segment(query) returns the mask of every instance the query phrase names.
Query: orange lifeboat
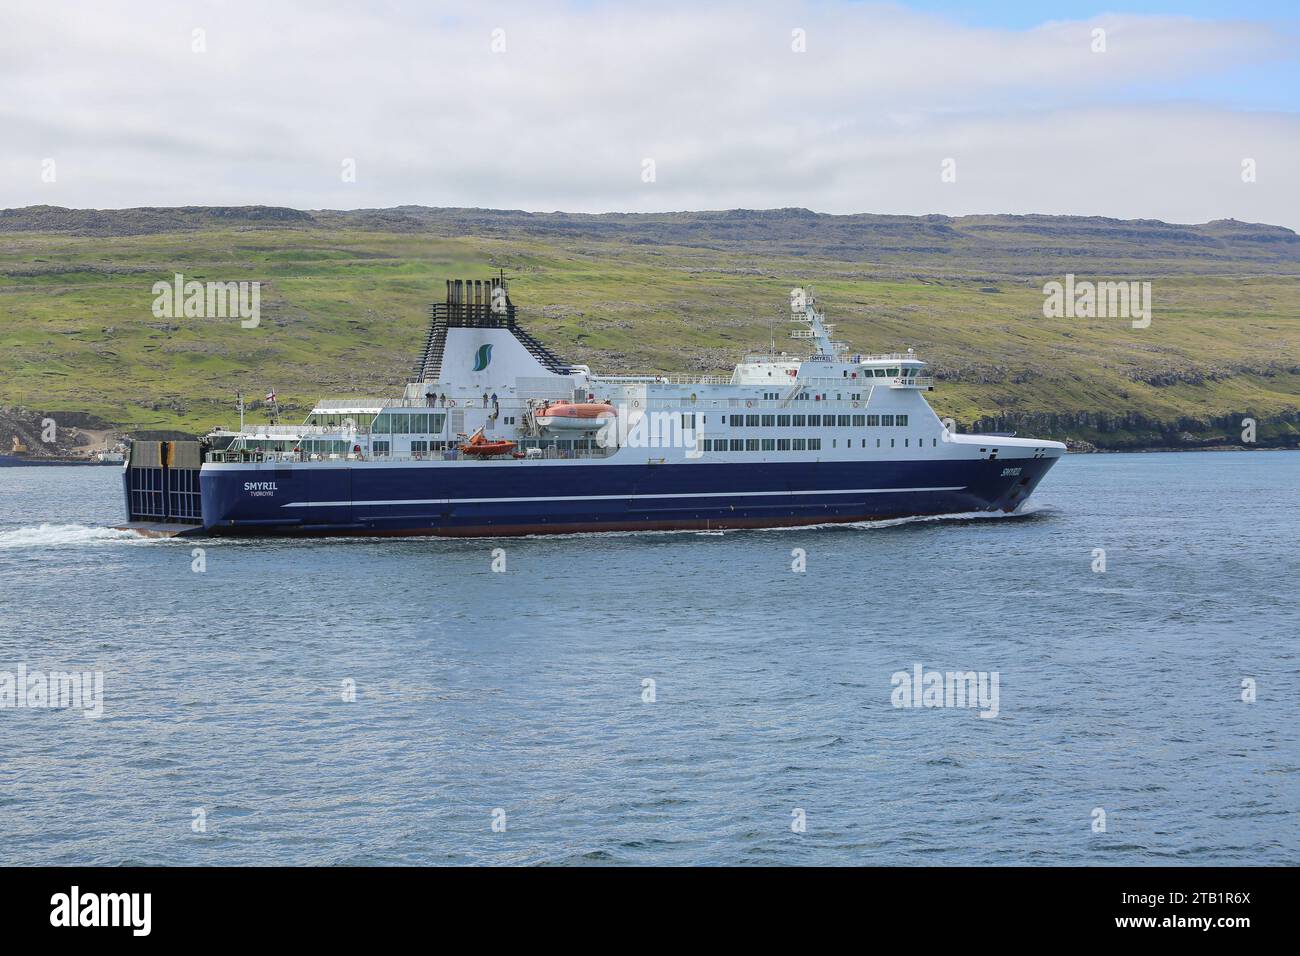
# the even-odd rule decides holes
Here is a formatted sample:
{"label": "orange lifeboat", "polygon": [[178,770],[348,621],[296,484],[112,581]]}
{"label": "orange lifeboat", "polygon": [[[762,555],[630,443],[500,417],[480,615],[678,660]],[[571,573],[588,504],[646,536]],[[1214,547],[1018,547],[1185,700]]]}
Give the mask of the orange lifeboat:
{"label": "orange lifeboat", "polygon": [[484,428],[480,427],[469,439],[460,445],[460,451],[466,455],[484,458],[505,455],[512,452],[516,443],[506,440],[488,440],[484,434]]}
{"label": "orange lifeboat", "polygon": [[617,417],[617,409],[607,401],[602,403],[576,403],[564,400],[557,400],[548,403],[540,408],[535,414],[536,423],[541,427],[550,430],[593,431],[601,428]]}

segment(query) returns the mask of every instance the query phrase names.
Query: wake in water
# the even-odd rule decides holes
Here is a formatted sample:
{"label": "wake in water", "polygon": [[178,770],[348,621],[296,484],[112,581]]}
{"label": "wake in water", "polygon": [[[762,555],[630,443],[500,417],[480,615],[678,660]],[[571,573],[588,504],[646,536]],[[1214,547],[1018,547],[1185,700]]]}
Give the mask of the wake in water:
{"label": "wake in water", "polygon": [[[1013,512],[974,512],[905,517],[854,522],[831,522],[803,525],[705,530],[696,529],[602,531],[589,531],[521,536],[513,540],[546,540],[580,538],[606,539],[624,537],[685,536],[717,536],[754,533],[787,533],[814,530],[873,530],[918,524],[941,523],[961,523],[979,521],[1000,521],[1046,517],[1056,512],[1052,507],[1031,502]],[[511,540],[500,538],[462,539],[460,540]]]}
{"label": "wake in water", "polygon": [[108,543],[143,542],[150,540],[132,532],[104,527],[95,527],[73,524],[52,524],[44,523],[36,527],[29,527],[0,531],[0,549],[28,549],[78,547]]}
{"label": "wake in water", "polygon": [[999,511],[991,512],[975,512],[909,517],[837,524],[814,525],[809,527],[822,528],[874,529],[916,524],[930,523],[1011,520],[1046,516],[1053,512],[1051,508],[1031,502],[1016,511],[1009,513]]}

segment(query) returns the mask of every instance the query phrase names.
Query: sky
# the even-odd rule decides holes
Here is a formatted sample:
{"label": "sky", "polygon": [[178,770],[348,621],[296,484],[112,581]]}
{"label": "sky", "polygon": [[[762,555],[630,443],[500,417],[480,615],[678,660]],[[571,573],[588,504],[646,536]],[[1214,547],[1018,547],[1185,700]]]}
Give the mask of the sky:
{"label": "sky", "polygon": [[731,2],[546,0],[438,4],[371,0],[366,3],[4,0],[0,10],[0,208],[44,204],[78,207],[269,204],[309,209],[386,207],[409,204],[587,212],[803,207],[830,213],[948,214],[1043,213],[1191,222],[1225,218],[1300,226],[1300,3],[1199,0],[1107,5],[1071,1],[883,4],[817,0]]}

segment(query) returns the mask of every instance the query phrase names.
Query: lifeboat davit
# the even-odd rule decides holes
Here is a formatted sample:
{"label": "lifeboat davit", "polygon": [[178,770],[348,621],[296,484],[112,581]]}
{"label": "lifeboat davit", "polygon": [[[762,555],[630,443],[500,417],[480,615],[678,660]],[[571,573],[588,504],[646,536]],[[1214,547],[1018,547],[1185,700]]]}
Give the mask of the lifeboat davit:
{"label": "lifeboat davit", "polygon": [[488,440],[484,434],[484,428],[480,427],[469,439],[460,445],[460,450],[463,454],[475,457],[492,457],[510,454],[515,447],[516,443],[508,440]]}
{"label": "lifeboat davit", "polygon": [[535,420],[540,427],[549,430],[582,431],[596,431],[617,418],[617,410],[611,403],[576,403],[563,400],[548,402],[535,413]]}

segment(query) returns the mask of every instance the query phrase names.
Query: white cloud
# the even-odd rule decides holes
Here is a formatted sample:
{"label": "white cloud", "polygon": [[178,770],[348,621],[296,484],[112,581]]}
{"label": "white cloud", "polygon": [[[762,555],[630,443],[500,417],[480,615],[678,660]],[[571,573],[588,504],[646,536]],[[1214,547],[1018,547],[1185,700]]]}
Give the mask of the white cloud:
{"label": "white cloud", "polygon": [[[433,10],[399,4],[330,7],[307,3],[166,5],[43,2],[0,12],[0,205],[101,206],[262,203],[312,208],[424,204],[582,211],[801,206],[832,212],[1045,212],[1193,221],[1231,217],[1300,226],[1300,187],[1294,182],[1300,117],[1172,100],[1184,78],[1275,58],[1295,58],[1294,39],[1263,24],[1107,15],[1085,23],[1050,23],[1025,31],[972,28],[896,7],[809,3],[604,5],[514,2]],[[1242,184],[1239,165],[1246,156],[1258,161],[1258,183]],[[957,159],[957,183],[940,182],[940,160]],[[41,183],[41,159],[57,160],[58,182]],[[1091,29],[1107,30],[1107,53],[1091,52]],[[339,179],[344,157],[357,160],[357,183]],[[806,30],[807,53],[791,52],[791,30]],[[657,182],[641,183],[641,161],[655,158]],[[206,30],[207,53],[191,52],[192,29]],[[506,53],[491,52],[492,29],[505,30]]]}

